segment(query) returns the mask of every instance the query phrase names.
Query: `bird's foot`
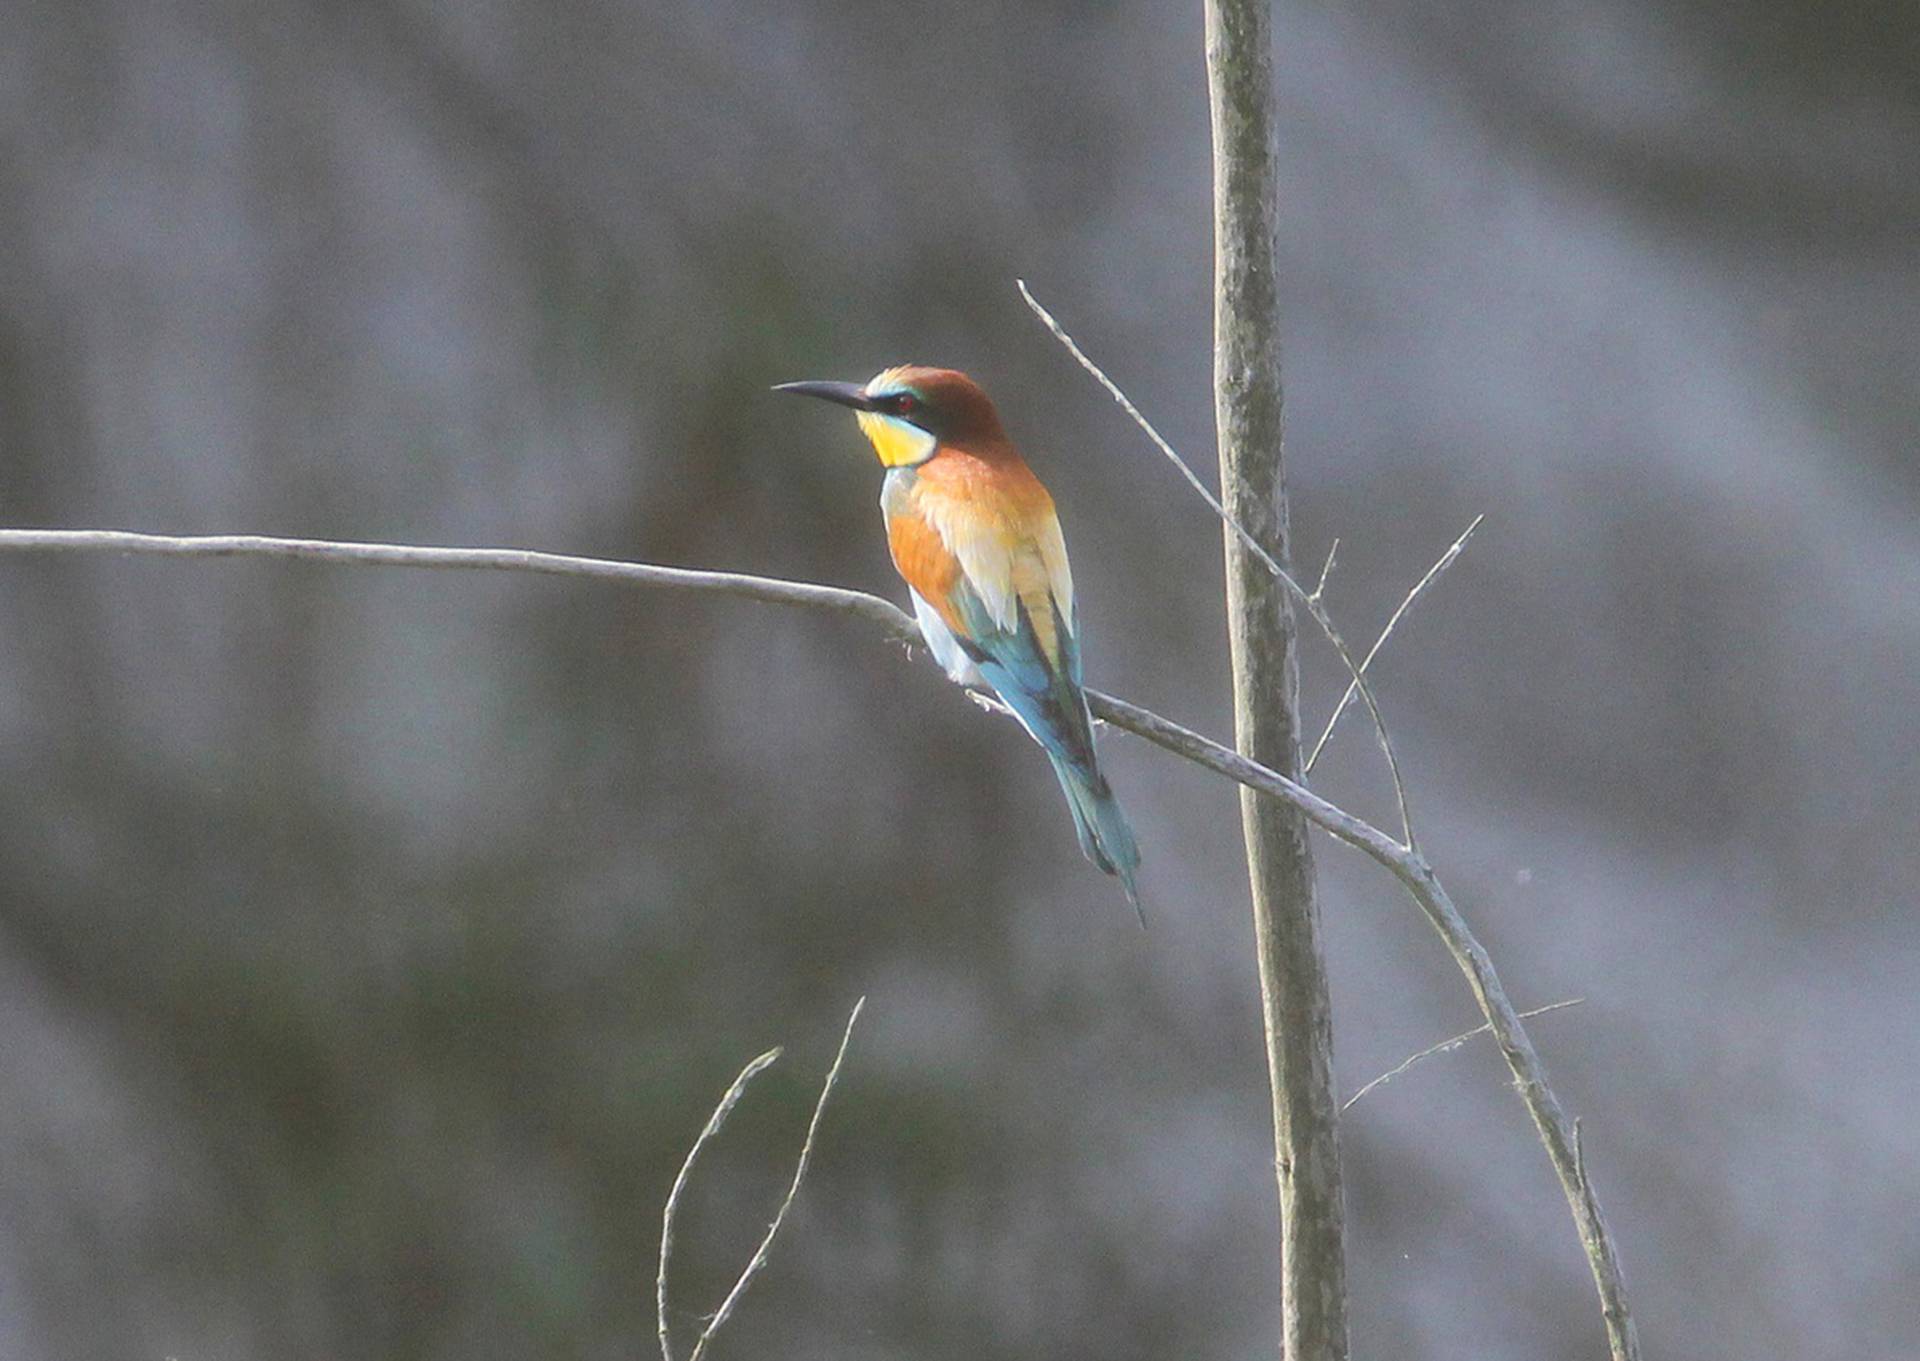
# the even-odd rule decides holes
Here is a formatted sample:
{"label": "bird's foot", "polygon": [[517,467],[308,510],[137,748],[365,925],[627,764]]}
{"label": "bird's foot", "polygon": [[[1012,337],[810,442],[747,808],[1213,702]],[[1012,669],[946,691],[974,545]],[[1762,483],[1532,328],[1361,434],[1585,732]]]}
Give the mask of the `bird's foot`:
{"label": "bird's foot", "polygon": [[1014,716],[1012,710],[1002,701],[992,694],[976,689],[967,689],[965,692],[968,698],[987,713],[1010,717]]}

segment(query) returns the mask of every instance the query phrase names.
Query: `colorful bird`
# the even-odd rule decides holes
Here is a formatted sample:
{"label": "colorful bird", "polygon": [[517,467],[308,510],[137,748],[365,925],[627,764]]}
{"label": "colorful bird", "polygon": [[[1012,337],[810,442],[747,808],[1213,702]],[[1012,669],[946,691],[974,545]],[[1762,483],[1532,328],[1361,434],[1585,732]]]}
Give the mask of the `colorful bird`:
{"label": "colorful bird", "polygon": [[1068,558],[1051,497],[1008,438],[987,394],[961,371],[904,365],[885,370],[865,384],[813,381],[780,384],[775,390],[821,398],[851,408],[886,471],[881,500],[893,562],[910,589],[915,617],[932,653],[956,683],[989,686],[1046,752],[1068,802],[1082,851],[1097,867],[1119,879],[1137,913],[1142,912],[1134,883],[1139,854],[1133,833],[1097,764],[1091,718],[1084,694],[1077,613]]}

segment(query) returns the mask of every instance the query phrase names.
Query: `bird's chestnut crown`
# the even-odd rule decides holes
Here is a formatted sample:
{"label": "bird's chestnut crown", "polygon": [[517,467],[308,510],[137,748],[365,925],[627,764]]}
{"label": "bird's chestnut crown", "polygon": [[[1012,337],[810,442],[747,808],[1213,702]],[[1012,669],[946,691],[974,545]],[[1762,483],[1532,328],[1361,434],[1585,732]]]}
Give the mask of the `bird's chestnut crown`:
{"label": "bird's chestnut crown", "polygon": [[931,458],[942,445],[984,454],[994,453],[1005,447],[1005,437],[995,409],[983,390],[962,372],[908,364],[884,370],[864,385],[830,381],[807,381],[777,385],[775,390],[816,397],[852,408],[882,463],[889,467],[912,467]]}

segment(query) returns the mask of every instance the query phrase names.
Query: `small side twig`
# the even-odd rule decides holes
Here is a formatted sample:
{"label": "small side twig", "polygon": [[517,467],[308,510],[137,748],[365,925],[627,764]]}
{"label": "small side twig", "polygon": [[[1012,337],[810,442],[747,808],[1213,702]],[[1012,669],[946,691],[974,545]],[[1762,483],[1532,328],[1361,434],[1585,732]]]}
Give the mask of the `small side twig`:
{"label": "small side twig", "polygon": [[1115,382],[1076,343],[1049,311],[1036,299],[1023,280],[1015,281],[1028,306],[1076,361],[1098,381],[1220,519],[1283,586],[1301,601],[1339,656],[1373,722],[1377,741],[1388,765],[1401,824],[1403,844],[1417,850],[1404,781],[1380,709],[1361,667],[1316,592],[1308,592],[1245,528],[1227,512],[1221,502]]}
{"label": "small side twig", "polygon": [[1334,566],[1340,539],[1336,536],[1331,542],[1317,583],[1311,595],[1316,600],[1323,598],[1329,578]]}
{"label": "small side twig", "polygon": [[[687,1360],[700,1361],[710,1341],[727,1321],[754,1278],[765,1267],[773,1243],[795,1201],[809,1165],[823,1113],[841,1072],[852,1034],[867,999],[862,996],[851,1011],[839,1046],[816,1101],[791,1181],[773,1219],[761,1241],[717,1310],[708,1318]],[[668,1316],[668,1275],[674,1215],[696,1157],[714,1137],[754,1076],[776,1061],[782,1052],[776,1047],[749,1063],[723,1096],[687,1156],[671,1188],[663,1214],[656,1291],[658,1333],[663,1361],[673,1361]]]}
{"label": "small side twig", "polygon": [[[1492,1032],[1491,1023],[1483,1023],[1479,1026],[1415,1053],[1392,1069],[1378,1075],[1349,1096],[1341,1105],[1342,1114],[1349,1110],[1361,1099],[1380,1086],[1401,1075],[1425,1059],[1456,1050],[1467,1041],[1479,1035]],[[1585,998],[1571,998],[1518,1013],[1519,1019],[1528,1019],[1583,1003]]]}
{"label": "small side twig", "polygon": [[[1406,594],[1361,662],[1359,671],[1366,672],[1403,617],[1419,597],[1454,561],[1485,518],[1484,513],[1476,516],[1463,532]],[[1303,765],[1303,775],[1311,773],[1338,722],[1349,706],[1356,693],[1355,682],[1350,683]],[[1327,573],[1323,570],[1320,586],[1313,592],[1317,599],[1324,588]],[[1326,567],[1331,568],[1334,554],[1330,551]]]}

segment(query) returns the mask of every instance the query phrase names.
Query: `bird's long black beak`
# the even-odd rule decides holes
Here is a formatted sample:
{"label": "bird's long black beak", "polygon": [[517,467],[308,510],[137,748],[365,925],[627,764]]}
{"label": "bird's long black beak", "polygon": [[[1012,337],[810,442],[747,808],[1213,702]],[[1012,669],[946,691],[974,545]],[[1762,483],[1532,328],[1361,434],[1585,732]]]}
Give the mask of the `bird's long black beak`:
{"label": "bird's long black beak", "polygon": [[774,385],[773,391],[814,397],[859,410],[874,410],[875,404],[862,385],[848,382],[808,380]]}

